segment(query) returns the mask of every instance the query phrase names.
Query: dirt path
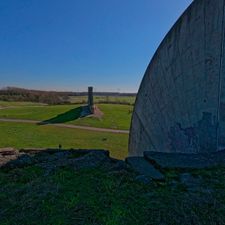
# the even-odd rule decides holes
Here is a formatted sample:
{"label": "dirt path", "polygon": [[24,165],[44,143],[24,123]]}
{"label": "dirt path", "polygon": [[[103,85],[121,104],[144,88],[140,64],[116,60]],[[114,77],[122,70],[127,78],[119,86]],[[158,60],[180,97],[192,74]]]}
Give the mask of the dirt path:
{"label": "dirt path", "polygon": [[[118,130],[105,128],[101,128],[86,126],[82,126],[67,124],[45,124],[47,125],[61,127],[65,128],[80,129],[92,131],[103,132],[116,133],[129,134],[129,131],[127,130]],[[0,122],[9,122],[24,123],[37,124],[42,122],[40,121],[35,120],[17,119],[12,119],[0,118]]]}

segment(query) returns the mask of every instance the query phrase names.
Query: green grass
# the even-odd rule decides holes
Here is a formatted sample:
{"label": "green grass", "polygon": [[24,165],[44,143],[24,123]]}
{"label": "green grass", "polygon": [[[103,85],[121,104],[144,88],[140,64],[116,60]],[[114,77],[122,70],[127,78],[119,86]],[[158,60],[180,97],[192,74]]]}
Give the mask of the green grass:
{"label": "green grass", "polygon": [[16,102],[4,101],[0,101],[0,107],[9,107],[14,106],[12,107],[21,106],[37,106],[46,105],[42,103],[26,102]]}
{"label": "green grass", "polygon": [[[212,193],[202,192],[204,191],[190,193],[179,187],[170,186],[170,178],[164,183],[153,182],[147,185],[142,184],[135,181],[135,176],[132,172],[126,171],[113,172],[100,168],[76,171],[71,168],[64,168],[58,169],[51,173],[46,174],[44,170],[37,166],[29,166],[24,168],[11,170],[7,172],[0,171],[0,224],[3,225],[69,225],[73,224],[78,225],[144,225],[157,225],[161,224],[172,225],[191,225],[189,224],[201,225],[224,224],[225,206],[225,167],[216,168],[209,170],[205,173],[203,169],[196,172],[202,177],[204,188],[213,189]],[[219,187],[214,187],[215,179],[221,183]]]}
{"label": "green grass", "polygon": [[104,104],[100,104],[96,106],[98,106],[100,110],[104,113],[103,117],[101,119],[97,118],[88,117],[75,120],[71,122],[70,123],[78,125],[84,125],[88,126],[99,127],[115,129],[120,129],[129,130],[130,126],[132,111],[133,106],[124,105]]}
{"label": "green grass", "polygon": [[8,118],[25,119],[42,120],[46,120],[56,116],[59,114],[63,113],[72,109],[78,106],[66,105],[57,105],[53,106],[42,106],[38,107],[28,106],[24,106],[13,108],[0,109],[0,117],[3,118]]}
{"label": "green grass", "polygon": [[105,149],[110,151],[111,156],[119,159],[123,159],[127,156],[128,152],[128,134],[114,134],[110,133],[96,132],[84,130],[64,128],[60,128],[47,125],[42,126],[31,124],[16,123],[0,122],[0,147],[7,147],[24,148],[28,147],[43,148],[49,148],[47,147],[56,148],[60,143],[63,148],[100,149]]}
{"label": "green grass", "polygon": [[82,118],[75,120],[69,121],[65,116],[71,116],[66,112],[76,109],[74,108],[79,108],[80,105],[62,105],[33,107],[31,106],[24,106],[13,108],[0,109],[0,118],[6,118],[25,119],[38,120],[42,121],[49,120],[61,114],[65,114],[64,116],[64,120],[72,124],[78,125],[82,125],[107,128],[129,130],[132,112],[133,107],[128,105],[104,104],[97,105],[104,114],[102,119],[89,117],[90,118]]}

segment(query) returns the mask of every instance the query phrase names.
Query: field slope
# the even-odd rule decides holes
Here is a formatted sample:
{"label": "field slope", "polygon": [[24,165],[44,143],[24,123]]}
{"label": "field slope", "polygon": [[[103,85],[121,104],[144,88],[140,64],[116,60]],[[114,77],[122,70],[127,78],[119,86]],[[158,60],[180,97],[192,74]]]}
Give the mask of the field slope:
{"label": "field slope", "polygon": [[63,128],[59,128],[47,125],[43,126],[39,126],[31,124],[16,123],[0,122],[0,147],[5,147],[26,148],[30,147],[45,148],[57,148],[61,144],[63,148],[73,148],[77,149],[79,148],[83,149],[87,148],[92,149],[105,149],[109,150],[112,156],[119,159],[123,159],[127,156],[128,134],[117,134],[98,132],[89,131],[76,129]]}
{"label": "field slope", "polygon": [[90,126],[95,127],[109,128],[114,129],[129,130],[132,112],[132,106],[127,105],[105,104],[99,104],[98,107],[103,113],[102,118],[95,118],[91,117],[79,118],[74,117],[74,116],[80,108],[80,105],[65,105],[43,106],[26,106],[28,105],[17,106],[11,105],[11,108],[4,108],[0,109],[0,118],[26,119],[42,121],[51,120],[55,118],[60,116],[64,118],[64,120],[59,122],[68,123],[78,125]]}

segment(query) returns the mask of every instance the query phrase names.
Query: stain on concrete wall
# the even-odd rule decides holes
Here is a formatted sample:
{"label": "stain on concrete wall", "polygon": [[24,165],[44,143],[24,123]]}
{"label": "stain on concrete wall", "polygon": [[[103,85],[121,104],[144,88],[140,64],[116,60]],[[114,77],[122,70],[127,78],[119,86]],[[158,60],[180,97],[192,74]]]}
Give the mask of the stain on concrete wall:
{"label": "stain on concrete wall", "polygon": [[171,127],[169,132],[168,135],[170,142],[170,151],[173,152],[187,152],[191,153],[206,152],[211,152],[216,151],[217,137],[217,132],[218,124],[215,117],[213,119],[211,113],[203,112],[203,115],[201,120],[194,124],[193,125],[192,127],[185,128],[184,129],[180,123],[175,124],[175,126]]}

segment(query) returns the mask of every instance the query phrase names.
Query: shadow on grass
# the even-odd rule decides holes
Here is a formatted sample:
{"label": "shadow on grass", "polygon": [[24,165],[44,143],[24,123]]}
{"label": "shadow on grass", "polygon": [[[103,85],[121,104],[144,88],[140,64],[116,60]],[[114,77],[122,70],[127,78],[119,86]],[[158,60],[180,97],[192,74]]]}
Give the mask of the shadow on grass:
{"label": "shadow on grass", "polygon": [[40,125],[50,124],[61,123],[65,123],[71,121],[73,121],[81,117],[82,117],[82,113],[84,108],[83,106],[79,107],[78,107],[61,114],[57,115],[57,116],[41,122],[37,124]]}

